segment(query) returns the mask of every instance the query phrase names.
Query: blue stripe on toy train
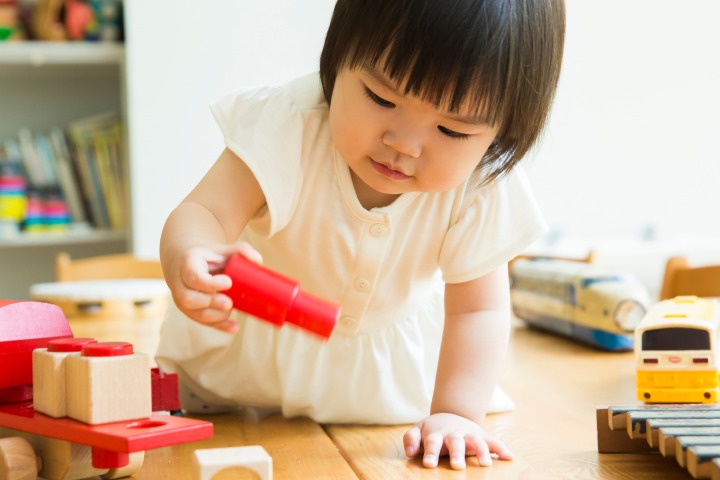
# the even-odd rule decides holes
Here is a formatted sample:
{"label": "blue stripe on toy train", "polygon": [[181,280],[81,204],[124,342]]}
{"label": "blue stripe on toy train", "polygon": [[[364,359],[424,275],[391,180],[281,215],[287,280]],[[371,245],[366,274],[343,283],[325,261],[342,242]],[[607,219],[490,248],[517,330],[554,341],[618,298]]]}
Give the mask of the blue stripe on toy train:
{"label": "blue stripe on toy train", "polygon": [[633,334],[619,334],[591,328],[573,323],[566,320],[544,315],[539,315],[535,313],[530,316],[524,316],[524,320],[530,325],[540,329],[558,333],[563,335],[606,350],[617,351],[626,351],[633,350],[634,344]]}

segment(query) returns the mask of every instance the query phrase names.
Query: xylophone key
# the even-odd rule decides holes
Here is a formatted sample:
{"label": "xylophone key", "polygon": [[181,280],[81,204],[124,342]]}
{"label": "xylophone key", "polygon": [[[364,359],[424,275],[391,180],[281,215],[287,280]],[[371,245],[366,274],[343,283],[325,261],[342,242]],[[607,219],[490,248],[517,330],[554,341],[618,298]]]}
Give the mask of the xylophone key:
{"label": "xylophone key", "polygon": [[712,461],[711,470],[711,480],[720,480],[720,458],[717,458]]}
{"label": "xylophone key", "polygon": [[716,458],[720,457],[720,446],[708,446],[699,445],[688,448],[687,453],[687,463],[686,468],[694,478],[699,479],[711,478],[711,466]]}
{"label": "xylophone key", "polygon": [[[603,453],[638,452],[642,450],[644,443],[646,451],[651,451],[650,446],[659,449],[664,456],[675,456],[680,466],[684,466],[694,478],[710,478],[720,480],[720,409],[718,405],[675,405],[660,407],[611,407],[607,409],[598,409],[597,414],[598,436],[598,452]],[[617,435],[624,433],[624,440]]]}
{"label": "xylophone key", "polygon": [[675,456],[680,466],[685,467],[687,466],[687,454],[688,450],[696,446],[712,446],[720,448],[720,437],[706,436],[683,435],[675,438]]}
{"label": "xylophone key", "polygon": [[676,456],[677,441],[676,438],[682,436],[695,436],[716,437],[720,437],[720,427],[713,427],[702,426],[698,427],[663,427],[659,432],[658,446],[661,453],[665,456]]}
{"label": "xylophone key", "polygon": [[720,427],[720,418],[663,418],[659,419],[646,419],[646,438],[650,446],[654,448],[658,448],[659,442],[659,433],[660,429],[672,427],[689,427],[693,428],[708,427]]}

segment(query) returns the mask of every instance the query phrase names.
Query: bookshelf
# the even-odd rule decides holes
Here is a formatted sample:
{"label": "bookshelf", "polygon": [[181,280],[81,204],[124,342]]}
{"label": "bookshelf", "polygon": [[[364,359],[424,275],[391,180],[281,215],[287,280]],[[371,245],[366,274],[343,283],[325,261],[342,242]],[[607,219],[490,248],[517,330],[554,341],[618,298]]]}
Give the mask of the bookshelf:
{"label": "bookshelf", "polygon": [[[115,112],[124,124],[126,116],[125,49],[123,44],[107,42],[0,42],[0,139],[16,136],[22,127],[34,132],[45,132],[56,127],[65,128],[73,122],[105,112]],[[73,258],[130,251],[130,229],[117,230],[88,228],[60,233],[32,233],[0,239],[0,298],[27,299],[29,286],[36,283],[54,280],[54,257],[58,251],[68,251]],[[127,158],[122,158],[121,162],[125,177],[129,178]],[[124,191],[124,198],[129,202],[129,191]]]}

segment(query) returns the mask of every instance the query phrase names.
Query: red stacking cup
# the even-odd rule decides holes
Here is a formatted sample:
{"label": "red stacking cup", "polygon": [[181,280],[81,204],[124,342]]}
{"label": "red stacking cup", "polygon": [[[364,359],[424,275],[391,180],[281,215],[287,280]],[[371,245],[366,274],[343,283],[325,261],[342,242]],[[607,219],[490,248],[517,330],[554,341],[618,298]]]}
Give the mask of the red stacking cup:
{"label": "red stacking cup", "polygon": [[340,314],[340,307],[330,302],[301,291],[298,282],[251,261],[239,254],[235,254],[230,259],[224,273],[232,279],[232,286],[224,292],[233,302],[233,307],[258,318],[268,321],[281,327],[286,321],[325,338],[329,338]]}

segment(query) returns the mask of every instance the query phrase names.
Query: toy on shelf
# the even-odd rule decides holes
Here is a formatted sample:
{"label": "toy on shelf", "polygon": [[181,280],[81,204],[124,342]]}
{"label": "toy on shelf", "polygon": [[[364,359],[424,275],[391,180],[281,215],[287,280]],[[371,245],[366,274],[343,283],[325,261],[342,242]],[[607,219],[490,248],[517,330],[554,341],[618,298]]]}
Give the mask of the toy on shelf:
{"label": "toy on shelf", "polygon": [[334,304],[300,290],[299,283],[247,259],[243,255],[236,254],[231,257],[224,272],[232,279],[232,287],[224,292],[233,302],[233,307],[251,315],[281,326],[287,322],[298,326],[326,339],[330,336],[340,314],[340,307]]}
{"label": "toy on shelf", "polygon": [[720,364],[718,352],[718,336],[720,325],[720,309],[716,301],[692,296],[681,296],[668,300],[663,300],[652,307],[641,321],[636,330],[635,350],[637,395],[639,400],[650,403],[714,403],[718,401]]}
{"label": "toy on shelf", "polygon": [[4,480],[35,479],[38,475],[47,480],[75,480],[99,475],[103,478],[119,478],[131,475],[141,467],[145,450],[211,438],[213,427],[211,423],[169,415],[152,414],[153,405],[176,407],[172,375],[163,379],[168,385],[159,387],[169,396],[158,404],[152,401],[152,373],[148,356],[134,353],[131,344],[124,342],[98,342],[92,339],[74,338],[67,321],[59,307],[39,302],[2,301],[0,305],[0,365],[10,365],[14,368],[0,368],[0,463],[0,477]]}
{"label": "toy on shelf", "polygon": [[638,279],[627,273],[608,271],[590,263],[537,257],[532,259],[518,259],[512,263],[510,274],[512,307],[515,315],[531,326],[560,334],[609,351],[624,351],[633,349],[633,331],[644,315],[650,303],[648,291]]}

